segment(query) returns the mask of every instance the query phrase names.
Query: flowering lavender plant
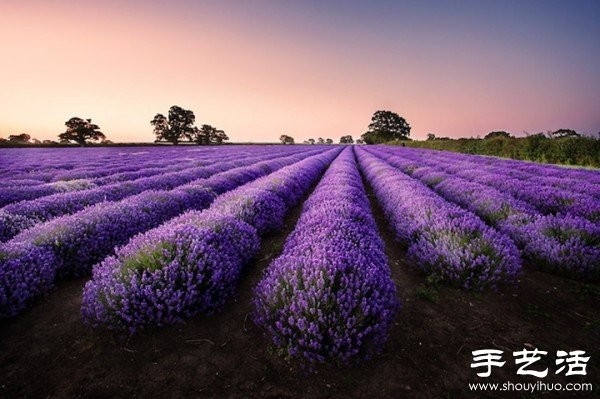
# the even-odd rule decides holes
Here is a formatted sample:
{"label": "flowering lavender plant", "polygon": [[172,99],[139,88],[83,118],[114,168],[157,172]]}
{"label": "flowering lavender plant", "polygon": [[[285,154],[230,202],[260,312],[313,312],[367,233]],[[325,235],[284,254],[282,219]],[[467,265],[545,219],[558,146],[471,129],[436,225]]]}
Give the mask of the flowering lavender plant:
{"label": "flowering lavender plant", "polygon": [[490,227],[472,213],[444,200],[419,181],[412,178],[363,149],[357,149],[358,159],[381,204],[400,243],[407,248],[407,253],[414,261],[416,266],[428,274],[436,275],[447,281],[465,288],[483,289],[488,286],[494,288],[499,284],[514,282],[521,268],[521,261],[518,249],[509,238]]}
{"label": "flowering lavender plant", "polygon": [[305,203],[302,214],[295,229],[286,242],[283,253],[271,263],[255,290],[255,322],[263,328],[276,346],[287,356],[299,358],[304,364],[331,363],[344,364],[369,357],[380,351],[399,305],[383,248],[354,159],[353,150],[349,148],[344,151],[331,165],[309,200]]}
{"label": "flowering lavender plant", "polygon": [[[40,270],[50,268],[53,278],[61,278],[65,276],[89,274],[92,265],[112,254],[116,247],[124,244],[133,236],[157,226],[189,209],[201,210],[207,208],[216,196],[230,189],[230,184],[241,185],[268,173],[269,169],[278,169],[298,161],[307,155],[293,155],[223,172],[226,176],[227,184],[223,186],[220,173],[207,179],[183,186],[171,191],[147,191],[121,201],[101,203],[72,215],[62,217],[33,227],[21,233],[6,244],[0,245],[0,291],[7,302],[0,302],[0,317],[15,315],[40,295],[48,291],[52,284],[46,284],[46,280],[38,287],[24,286],[30,281],[39,281],[28,276],[43,274]],[[43,252],[47,254],[40,258],[49,260],[50,264],[30,263],[32,251],[36,253]],[[11,250],[10,263],[2,254],[7,250]],[[2,279],[3,276],[11,276],[10,279]],[[11,248],[19,248],[18,253]],[[45,277],[50,272],[44,272]]]}
{"label": "flowering lavender plant", "polygon": [[[93,279],[85,285],[83,297],[82,314],[85,321],[93,326],[122,331],[132,334],[141,329],[180,322],[199,312],[210,313],[222,306],[233,293],[243,267],[258,251],[261,235],[281,229],[284,215],[289,209],[286,203],[293,205],[289,197],[300,198],[302,193],[292,192],[286,189],[291,186],[288,182],[302,175],[309,182],[314,182],[339,150],[335,149],[313,156],[249,183],[221,197],[207,211],[186,213],[134,239],[117,251],[116,256],[107,258],[93,269]],[[305,193],[311,184],[304,184],[303,188]],[[282,184],[268,184],[271,179]],[[258,187],[272,187],[271,191]]]}

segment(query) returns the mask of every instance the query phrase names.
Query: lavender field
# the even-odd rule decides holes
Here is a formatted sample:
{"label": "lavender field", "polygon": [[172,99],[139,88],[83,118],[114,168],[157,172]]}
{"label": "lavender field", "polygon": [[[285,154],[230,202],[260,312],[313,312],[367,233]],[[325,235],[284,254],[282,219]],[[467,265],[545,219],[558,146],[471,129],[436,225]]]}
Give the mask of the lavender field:
{"label": "lavender field", "polygon": [[[319,389],[332,390],[332,395],[395,396],[428,383],[436,393],[460,391],[473,374],[469,369],[470,351],[489,346],[517,349],[533,340],[535,346],[582,345],[598,357],[600,254],[600,171],[394,146],[213,146],[209,147],[145,147],[0,150],[0,324],[1,394],[85,396],[98,389],[105,395],[113,394],[101,383],[115,378],[122,387],[144,385],[142,392],[168,387],[183,395],[202,389],[208,395],[318,396]],[[149,365],[198,370],[187,383],[163,378],[166,371],[148,370]],[[435,357],[449,373],[418,362],[421,356]],[[103,370],[96,379],[88,378],[92,363]],[[48,383],[25,383],[31,374],[43,377]],[[377,381],[393,377],[397,384],[385,383],[385,393]],[[311,379],[314,388],[303,385],[297,375]],[[174,359],[171,354],[182,352],[190,356]],[[247,367],[236,372],[236,363]]]}

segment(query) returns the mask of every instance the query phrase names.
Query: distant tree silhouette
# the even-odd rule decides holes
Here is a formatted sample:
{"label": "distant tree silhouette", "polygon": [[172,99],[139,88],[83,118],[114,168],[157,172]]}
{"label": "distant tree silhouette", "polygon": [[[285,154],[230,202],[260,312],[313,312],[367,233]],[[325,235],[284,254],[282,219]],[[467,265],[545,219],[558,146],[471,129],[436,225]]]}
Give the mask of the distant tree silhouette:
{"label": "distant tree silhouette", "polygon": [[380,110],[375,112],[372,118],[372,122],[369,126],[369,130],[362,135],[364,142],[368,144],[380,143],[395,140],[407,140],[409,139],[411,127],[404,118],[391,111],[384,110]]}
{"label": "distant tree silhouette", "polygon": [[168,118],[161,114],[156,114],[152,121],[150,122],[154,129],[154,133],[157,137],[157,141],[165,140],[176,145],[185,137],[192,141],[197,134],[198,129],[194,126],[195,120],[194,112],[175,105],[169,109]]}
{"label": "distant tree silhouette", "polygon": [[558,138],[577,137],[581,137],[581,135],[574,130],[570,129],[565,129],[563,128],[558,130],[554,131],[549,134],[552,138]]}
{"label": "distant tree silhouette", "polygon": [[156,114],[152,121],[150,122],[153,127],[153,133],[157,136],[156,141],[164,140],[174,142],[172,143],[177,144],[180,138],[181,137],[175,137],[171,134],[169,125],[168,120],[164,115],[160,114]]}
{"label": "distant tree silhouette", "polygon": [[25,133],[22,133],[18,135],[9,135],[8,137],[8,141],[14,143],[27,143],[30,141],[31,137],[30,135]]}
{"label": "distant tree silhouette", "polygon": [[486,139],[498,138],[500,137],[509,138],[511,137],[510,133],[509,133],[505,131],[494,131],[489,133],[483,138]]}
{"label": "distant tree silhouette", "polygon": [[318,144],[324,144],[325,142],[325,140],[321,137],[320,136],[317,140]]}
{"label": "distant tree silhouette", "polygon": [[187,136],[189,140],[201,145],[203,144],[207,145],[213,143],[218,144],[222,144],[222,142],[229,139],[223,130],[218,129],[208,124],[204,124],[199,128],[194,128]]}
{"label": "distant tree silhouette", "polygon": [[428,133],[427,135],[427,139],[425,140],[431,141],[436,139],[436,138],[435,134],[431,133]]}
{"label": "distant tree silhouette", "polygon": [[345,135],[340,138],[340,144],[350,144],[354,143],[354,141],[351,135]]}
{"label": "distant tree silhouette", "polygon": [[99,126],[91,122],[91,119],[83,119],[76,117],[74,117],[65,122],[67,129],[65,132],[58,135],[61,143],[67,143],[73,141],[82,146],[86,144],[87,140],[98,141],[107,137],[99,130]]}
{"label": "distant tree silhouette", "polygon": [[282,143],[283,144],[294,144],[295,141],[294,141],[293,137],[284,134],[282,135],[281,135],[279,139]]}
{"label": "distant tree silhouette", "polygon": [[313,145],[315,144],[315,140],[313,138],[309,138],[307,141],[307,143]]}
{"label": "distant tree silhouette", "polygon": [[361,139],[357,139],[355,143],[358,144],[364,144],[364,141]]}
{"label": "distant tree silhouette", "polygon": [[222,144],[224,140],[225,141],[229,140],[229,138],[223,130],[217,129],[215,133],[211,138],[216,144]]}
{"label": "distant tree silhouette", "polygon": [[325,140],[326,144],[333,144],[333,140],[330,138],[328,138]]}

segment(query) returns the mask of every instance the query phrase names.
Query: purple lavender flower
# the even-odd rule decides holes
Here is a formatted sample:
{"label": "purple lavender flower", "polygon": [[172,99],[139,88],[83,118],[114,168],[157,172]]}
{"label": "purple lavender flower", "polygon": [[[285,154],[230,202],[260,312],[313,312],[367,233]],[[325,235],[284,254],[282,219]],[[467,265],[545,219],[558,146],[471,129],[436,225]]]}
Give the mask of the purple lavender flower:
{"label": "purple lavender flower", "polygon": [[399,305],[381,241],[376,228],[354,159],[353,150],[349,148],[344,151],[331,165],[309,200],[305,202],[302,214],[294,231],[287,240],[282,255],[271,263],[255,291],[255,322],[263,327],[275,345],[289,356],[301,359],[305,364],[326,363],[344,364],[361,359],[366,359],[380,351]]}
{"label": "purple lavender flower", "polygon": [[[206,211],[186,213],[134,239],[93,269],[93,277],[84,290],[82,312],[85,321],[94,326],[123,331],[132,334],[141,329],[179,322],[199,312],[210,313],[218,309],[233,294],[243,266],[257,253],[261,235],[281,228],[284,216],[296,198],[300,198],[323,171],[326,166],[340,150],[334,149],[290,165],[223,195]],[[301,192],[295,192],[288,189],[301,176],[309,182]],[[266,173],[272,168],[264,164],[261,170]]]}
{"label": "purple lavender flower", "polygon": [[[124,244],[133,236],[157,226],[189,209],[205,209],[210,205],[216,196],[228,190],[232,181],[236,185],[242,185],[266,174],[268,170],[281,168],[303,159],[308,154],[300,154],[263,162],[230,170],[224,173],[227,177],[227,185],[223,187],[219,175],[169,191],[147,191],[118,202],[101,203],[72,215],[60,217],[49,222],[37,225],[19,234],[7,243],[0,246],[0,250],[19,244],[23,244],[23,251],[13,257],[26,260],[31,257],[31,253],[44,253],[43,259],[51,259],[50,266],[56,279],[68,276],[89,274],[92,265],[112,254],[115,248]],[[0,258],[0,276],[12,276],[11,281],[0,279],[0,287],[5,290],[22,289],[24,293],[12,292],[6,296],[14,298],[14,302],[7,304],[10,309],[0,308],[0,315],[13,315],[27,306],[37,297],[48,291],[49,287],[45,282],[38,287],[21,287],[27,284],[36,284],[27,282],[29,271],[25,268],[14,269],[12,264],[18,260],[10,261]]]}
{"label": "purple lavender flower", "polygon": [[[386,214],[400,244],[404,246],[418,268],[428,274],[437,275],[442,279],[465,288],[483,289],[489,286],[493,288],[502,283],[513,283],[521,268],[521,262],[518,249],[509,238],[489,227],[474,214],[444,200],[420,182],[404,174],[397,169],[363,149],[358,149],[357,153],[360,165],[373,187],[376,195]],[[441,176],[436,176],[434,180],[439,183]],[[419,174],[413,167],[410,173]]]}

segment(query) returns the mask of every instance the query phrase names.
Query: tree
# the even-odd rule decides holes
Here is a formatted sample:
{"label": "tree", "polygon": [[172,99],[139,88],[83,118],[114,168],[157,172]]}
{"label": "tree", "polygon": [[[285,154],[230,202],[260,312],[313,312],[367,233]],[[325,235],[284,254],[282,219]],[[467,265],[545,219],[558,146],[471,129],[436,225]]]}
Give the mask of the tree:
{"label": "tree", "polygon": [[494,131],[489,133],[483,138],[486,139],[490,139],[503,137],[504,138],[509,138],[511,137],[510,133],[509,133],[505,131]]}
{"label": "tree", "polygon": [[315,140],[311,138],[310,138],[307,140],[308,144],[313,145],[315,144]]}
{"label": "tree", "polygon": [[194,133],[197,133],[195,137],[197,144],[210,144],[212,139],[216,133],[216,128],[208,124],[202,124],[200,129],[194,129]]}
{"label": "tree", "polygon": [[200,145],[203,144],[209,144],[213,143],[218,144],[222,144],[223,141],[229,140],[228,136],[226,135],[224,131],[216,128],[208,124],[203,124],[200,129],[194,127],[192,131],[188,136],[190,140]]}
{"label": "tree", "polygon": [[432,141],[436,139],[436,138],[435,134],[431,133],[428,133],[427,135],[427,139],[425,140],[430,141]]}
{"label": "tree", "polygon": [[333,140],[331,138],[328,138],[324,141],[326,141],[326,144],[333,144]]}
{"label": "tree", "polygon": [[65,132],[58,135],[61,143],[67,143],[73,141],[82,146],[86,144],[87,140],[98,141],[107,137],[99,130],[99,126],[91,122],[91,119],[83,119],[76,117],[74,117],[65,122],[67,129]]}
{"label": "tree", "polygon": [[317,140],[318,144],[324,144],[325,142],[325,140],[321,137],[320,136]]}
{"label": "tree", "polygon": [[171,141],[175,140],[174,144],[178,144],[177,143],[179,139],[178,137],[171,137],[169,125],[168,120],[164,115],[160,114],[156,114],[152,121],[150,122],[153,127],[153,132],[157,137],[156,141],[160,141],[164,139],[164,140]]}
{"label": "tree", "polygon": [[216,144],[222,144],[224,140],[225,141],[229,140],[229,138],[223,130],[218,129],[215,131],[215,135],[212,138]]}
{"label": "tree", "polygon": [[351,135],[345,135],[340,138],[340,144],[350,144],[354,143],[354,141]]}
{"label": "tree", "polygon": [[357,139],[355,143],[358,144],[364,144],[364,141],[361,139]]}
{"label": "tree", "polygon": [[279,138],[283,145],[284,144],[294,144],[294,139],[290,136],[284,134],[279,137],[281,138]]}
{"label": "tree", "polygon": [[407,140],[409,139],[411,127],[404,118],[391,111],[380,110],[375,112],[372,118],[372,122],[369,126],[369,130],[362,135],[362,139],[368,144],[381,143],[394,140]]}
{"label": "tree", "polygon": [[174,105],[169,109],[168,118],[161,114],[156,114],[152,121],[149,123],[154,127],[153,132],[157,137],[157,141],[165,140],[174,144],[177,145],[184,137],[191,141],[197,136],[197,129],[194,125],[195,121],[195,116],[193,111],[184,109]]}
{"label": "tree", "polygon": [[30,134],[22,133],[18,135],[9,135],[8,137],[8,141],[14,143],[28,143],[31,138]]}
{"label": "tree", "polygon": [[574,130],[570,129],[565,129],[563,128],[550,133],[551,138],[558,138],[577,137],[581,137],[581,135]]}

